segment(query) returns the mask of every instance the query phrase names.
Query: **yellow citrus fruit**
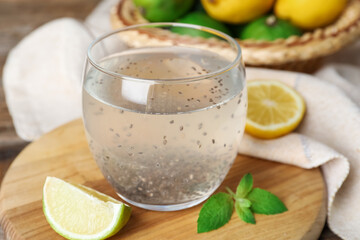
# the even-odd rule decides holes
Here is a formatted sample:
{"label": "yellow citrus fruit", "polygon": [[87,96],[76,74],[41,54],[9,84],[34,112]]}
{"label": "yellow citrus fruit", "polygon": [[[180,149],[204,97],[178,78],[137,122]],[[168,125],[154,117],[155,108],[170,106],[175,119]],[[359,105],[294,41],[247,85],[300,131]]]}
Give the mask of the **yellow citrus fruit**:
{"label": "yellow citrus fruit", "polygon": [[262,15],[270,10],[273,6],[274,0],[201,0],[203,6],[208,15],[217,20],[220,21],[233,24],[236,24],[248,22]]}
{"label": "yellow citrus fruit", "polygon": [[249,134],[259,138],[268,139],[275,138],[287,134],[296,128],[303,118],[305,111],[305,104],[303,98],[294,90],[288,86],[280,82],[272,80],[253,80],[247,82],[248,96],[248,109],[245,130]]}
{"label": "yellow citrus fruit", "polygon": [[301,28],[310,30],[325,26],[331,23],[336,20],[346,6],[347,0],[286,0],[277,0],[275,4],[274,10],[277,17],[291,21],[295,25]]}
{"label": "yellow citrus fruit", "polygon": [[131,212],[131,208],[119,201],[85,186],[72,184],[54,177],[47,177],[43,189],[43,210],[47,220],[52,228],[59,234],[68,239],[89,240],[105,239],[115,234],[126,224],[130,217]]}

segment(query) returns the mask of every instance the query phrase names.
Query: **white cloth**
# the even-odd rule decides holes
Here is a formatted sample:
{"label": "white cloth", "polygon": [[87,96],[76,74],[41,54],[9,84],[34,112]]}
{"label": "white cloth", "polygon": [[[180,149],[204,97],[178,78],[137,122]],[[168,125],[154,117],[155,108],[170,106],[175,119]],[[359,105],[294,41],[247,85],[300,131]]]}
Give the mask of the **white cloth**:
{"label": "white cloth", "polygon": [[[307,105],[307,113],[302,123],[296,132],[274,140],[260,140],[245,134],[238,152],[244,154],[298,166],[304,168],[312,168],[321,166],[327,186],[328,194],[328,223],[331,229],[342,238],[351,240],[360,239],[360,203],[360,142],[360,41],[351,47],[333,56],[331,62],[315,74],[318,78],[305,74],[262,69],[247,69],[247,78],[277,79],[293,87],[303,95]],[[7,103],[19,136],[26,140],[33,140],[56,127],[81,116],[80,100],[81,96],[81,74],[87,46],[91,40],[91,35],[97,36],[111,30],[109,15],[110,8],[119,0],[104,0],[85,21],[85,26],[91,30],[91,34],[77,21],[68,18],[53,21],[36,30],[20,42],[10,53],[5,66],[3,80]]]}
{"label": "white cloth", "polygon": [[306,114],[296,133],[292,133],[280,138],[272,140],[261,140],[245,135],[241,143],[239,153],[298,166],[304,168],[312,168],[321,165],[328,192],[328,224],[332,231],[345,239],[360,239],[360,231],[358,227],[360,223],[360,215],[358,214],[360,198],[360,162],[360,108],[339,88],[334,85],[306,74],[261,69],[247,69],[247,79],[277,79],[295,88],[304,97],[307,107]]}
{"label": "white cloth", "polygon": [[10,52],[3,70],[3,83],[7,104],[14,123],[17,134],[22,138],[29,141],[37,138],[44,133],[49,131],[66,122],[79,117],[81,113],[81,76],[84,63],[87,46],[93,39],[82,23],[76,20],[68,18],[53,21],[40,27],[31,33],[25,38]]}

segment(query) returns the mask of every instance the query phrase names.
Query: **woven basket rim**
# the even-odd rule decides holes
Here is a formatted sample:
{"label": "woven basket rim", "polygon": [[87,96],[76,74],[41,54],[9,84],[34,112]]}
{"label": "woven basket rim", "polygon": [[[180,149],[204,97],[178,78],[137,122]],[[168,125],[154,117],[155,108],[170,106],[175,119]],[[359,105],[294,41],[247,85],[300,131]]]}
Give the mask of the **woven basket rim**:
{"label": "woven basket rim", "polygon": [[[251,65],[270,65],[285,64],[288,62],[304,61],[329,55],[339,50],[360,36],[360,0],[350,0],[339,18],[333,23],[323,28],[319,28],[311,32],[307,32],[300,36],[292,36],[286,39],[278,39],[274,41],[254,40],[243,40],[237,39],[243,50],[244,62]],[[114,28],[148,22],[140,13],[131,0],[120,0],[118,4],[111,10],[111,21]]]}

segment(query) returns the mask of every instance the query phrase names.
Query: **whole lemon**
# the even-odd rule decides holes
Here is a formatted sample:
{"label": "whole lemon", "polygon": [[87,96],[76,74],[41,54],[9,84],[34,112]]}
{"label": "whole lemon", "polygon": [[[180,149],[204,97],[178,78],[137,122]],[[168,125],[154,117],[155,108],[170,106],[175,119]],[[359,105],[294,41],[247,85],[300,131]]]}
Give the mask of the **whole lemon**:
{"label": "whole lemon", "polygon": [[228,23],[235,24],[244,23],[252,20],[262,15],[270,10],[273,5],[274,0],[201,0],[204,8],[208,15],[217,20]]}
{"label": "whole lemon", "polygon": [[301,28],[310,30],[325,26],[333,22],[341,13],[346,6],[347,0],[286,0],[277,0],[275,6],[275,14],[280,18],[289,20],[295,25]]}

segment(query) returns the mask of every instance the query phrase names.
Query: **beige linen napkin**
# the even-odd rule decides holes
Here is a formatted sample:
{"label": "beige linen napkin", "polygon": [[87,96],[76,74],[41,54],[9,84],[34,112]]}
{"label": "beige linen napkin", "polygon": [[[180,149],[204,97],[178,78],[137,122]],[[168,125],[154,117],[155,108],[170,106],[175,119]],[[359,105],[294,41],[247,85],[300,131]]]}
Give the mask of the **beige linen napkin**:
{"label": "beige linen napkin", "polygon": [[80,117],[81,111],[81,77],[87,46],[94,39],[81,22],[70,18],[64,18],[52,21],[40,27],[31,33],[25,38],[9,53],[3,72],[3,82],[7,104],[9,111],[12,116],[17,134],[22,138],[29,141],[36,139],[44,133],[49,131],[73,119]]}
{"label": "beige linen napkin", "polygon": [[[240,153],[306,168],[321,166],[327,186],[328,194],[328,223],[331,229],[342,238],[349,239],[360,239],[360,216],[359,211],[360,193],[356,190],[360,189],[360,109],[353,101],[358,101],[360,93],[360,88],[356,88],[360,80],[356,70],[348,70],[348,65],[342,68],[337,65],[329,65],[318,73],[322,80],[305,74],[271,70],[247,68],[247,79],[277,79],[293,87],[303,95],[307,104],[307,112],[303,122],[296,132],[275,140],[262,140],[254,138],[245,134],[239,150]],[[60,125],[70,120],[81,116],[81,108],[80,104],[81,94],[80,86],[82,69],[87,47],[90,41],[91,37],[86,28],[79,22],[69,19],[60,19],[49,23],[35,31],[22,41],[11,51],[4,69],[3,80],[7,103],[15,124],[16,131],[23,139],[32,140]],[[110,30],[109,13],[110,7],[116,4],[117,0],[106,0],[88,17],[85,23],[96,35]]]}
{"label": "beige linen napkin", "polygon": [[317,167],[321,165],[328,190],[328,223],[333,232],[345,239],[360,239],[360,216],[359,212],[360,190],[360,108],[342,91],[333,85],[306,74],[269,70],[247,69],[247,80],[256,79],[274,79],[279,80],[293,87],[304,97],[307,107],[306,115],[297,132],[272,140],[261,140],[245,135],[239,149],[240,153],[307,168]]}

